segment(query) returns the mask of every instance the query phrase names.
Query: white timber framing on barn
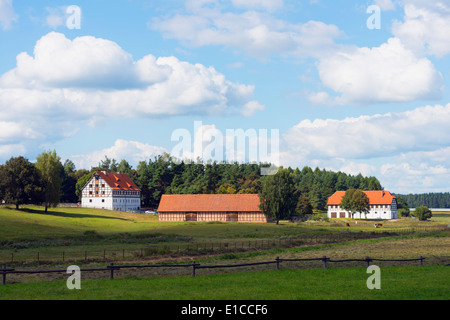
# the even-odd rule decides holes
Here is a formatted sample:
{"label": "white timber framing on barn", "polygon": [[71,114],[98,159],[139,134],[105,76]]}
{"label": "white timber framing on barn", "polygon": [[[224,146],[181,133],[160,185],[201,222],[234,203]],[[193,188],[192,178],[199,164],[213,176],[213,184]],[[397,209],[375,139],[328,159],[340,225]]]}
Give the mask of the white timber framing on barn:
{"label": "white timber framing on barn", "polygon": [[127,174],[115,173],[111,173],[104,171],[98,171],[93,173],[92,177],[82,189],[82,199],[81,203],[82,207],[131,212],[139,212],[141,209],[141,191],[129,177]]}

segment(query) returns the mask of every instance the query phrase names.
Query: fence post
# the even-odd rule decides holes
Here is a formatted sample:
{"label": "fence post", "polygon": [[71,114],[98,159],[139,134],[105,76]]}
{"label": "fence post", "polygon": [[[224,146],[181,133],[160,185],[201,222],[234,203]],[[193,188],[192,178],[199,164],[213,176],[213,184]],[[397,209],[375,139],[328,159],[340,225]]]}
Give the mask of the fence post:
{"label": "fence post", "polygon": [[193,261],[192,266],[192,277],[195,277],[196,266],[195,261]]}
{"label": "fence post", "polygon": [[110,278],[111,280],[114,279],[114,263],[111,263],[110,266]]}
{"label": "fence post", "polygon": [[279,266],[280,260],[278,256],[276,258],[276,270],[279,270]]}
{"label": "fence post", "polygon": [[326,269],[327,267],[327,262],[326,264],[327,258],[326,256],[323,256],[322,260],[323,262],[323,268]]}
{"label": "fence post", "polygon": [[371,258],[370,260],[370,258],[366,256],[365,261],[366,259],[366,266],[369,267],[370,265]]}
{"label": "fence post", "polygon": [[420,266],[423,266],[423,259],[424,259],[421,255],[420,257]]}
{"label": "fence post", "polygon": [[5,285],[6,283],[6,265],[3,265],[3,269],[2,280],[2,285]]}

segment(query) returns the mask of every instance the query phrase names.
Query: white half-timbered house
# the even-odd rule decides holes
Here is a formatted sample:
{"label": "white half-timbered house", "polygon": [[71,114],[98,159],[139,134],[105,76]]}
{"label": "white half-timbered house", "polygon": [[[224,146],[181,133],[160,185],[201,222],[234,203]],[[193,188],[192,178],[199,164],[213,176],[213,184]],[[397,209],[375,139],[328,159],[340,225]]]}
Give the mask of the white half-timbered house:
{"label": "white half-timbered house", "polygon": [[122,211],[130,211],[132,212],[141,210],[141,191],[129,177],[127,174],[115,173],[109,173],[105,171],[98,171],[93,173],[92,177],[82,189],[82,199],[81,203],[82,207],[95,208]]}
{"label": "white half-timbered house", "polygon": [[351,213],[341,208],[340,206],[342,198],[345,194],[345,191],[336,191],[329,199],[327,204],[328,206],[328,218],[343,218],[366,219],[398,219],[397,206],[397,198],[388,191],[380,190],[375,191],[363,191],[367,196],[369,200],[370,209],[368,213],[357,212],[352,217]]}

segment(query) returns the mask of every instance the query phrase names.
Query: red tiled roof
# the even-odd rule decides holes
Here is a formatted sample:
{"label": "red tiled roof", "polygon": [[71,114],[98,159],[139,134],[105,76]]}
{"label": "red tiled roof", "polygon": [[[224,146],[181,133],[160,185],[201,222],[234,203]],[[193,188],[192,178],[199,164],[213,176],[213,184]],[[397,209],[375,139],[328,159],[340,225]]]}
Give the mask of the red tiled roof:
{"label": "red tiled roof", "polygon": [[102,171],[97,171],[95,174],[99,175],[112,189],[117,190],[139,191],[141,191],[140,190],[135,183],[131,180],[127,174],[113,173],[106,173]]}
{"label": "red tiled roof", "polygon": [[260,212],[259,206],[260,202],[259,194],[196,194],[194,195],[163,195],[159,205],[158,212]]}
{"label": "red tiled roof", "polygon": [[[369,200],[369,204],[372,205],[382,205],[391,204],[393,199],[396,199],[396,197],[392,195],[389,191],[384,191],[379,190],[375,191],[362,191],[368,196]],[[345,194],[345,191],[336,191],[328,200],[328,205],[340,205],[342,198]]]}

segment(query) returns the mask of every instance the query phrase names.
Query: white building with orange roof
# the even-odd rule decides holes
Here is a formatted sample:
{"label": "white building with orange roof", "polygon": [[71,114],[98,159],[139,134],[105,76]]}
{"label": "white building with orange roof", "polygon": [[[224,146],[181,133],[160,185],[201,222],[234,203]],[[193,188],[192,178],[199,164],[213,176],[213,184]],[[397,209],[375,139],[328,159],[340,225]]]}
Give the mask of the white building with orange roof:
{"label": "white building with orange roof", "polygon": [[345,191],[336,191],[328,200],[328,218],[344,218],[367,219],[398,219],[397,208],[397,202],[396,197],[392,195],[389,191],[379,190],[375,191],[363,191],[367,196],[369,200],[370,210],[368,214],[358,212],[352,216],[351,213],[341,208],[340,206],[342,198],[345,194]]}
{"label": "white building with orange roof", "polygon": [[105,171],[98,171],[93,173],[92,177],[82,189],[82,207],[122,211],[141,211],[141,191],[129,177],[127,174],[115,173],[109,173]]}

